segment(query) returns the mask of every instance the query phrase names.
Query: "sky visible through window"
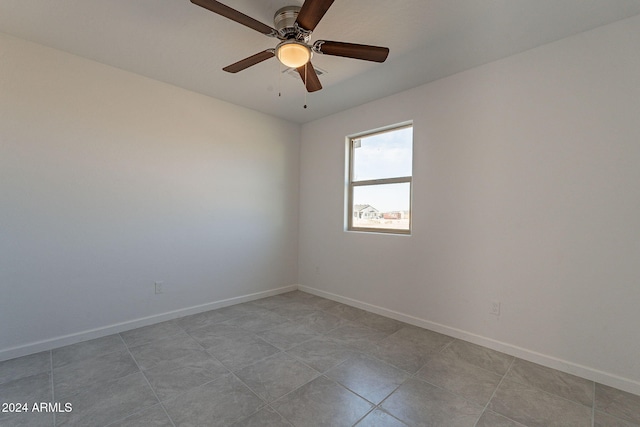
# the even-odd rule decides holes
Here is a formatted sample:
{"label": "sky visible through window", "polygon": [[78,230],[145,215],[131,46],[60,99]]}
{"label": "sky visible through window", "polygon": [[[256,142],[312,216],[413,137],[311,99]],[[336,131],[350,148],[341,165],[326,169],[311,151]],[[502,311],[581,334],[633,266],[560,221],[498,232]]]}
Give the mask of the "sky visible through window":
{"label": "sky visible through window", "polygon": [[[354,141],[353,182],[388,178],[412,176],[412,151],[413,131],[412,126],[392,131],[364,137]],[[354,187],[353,201],[354,205],[362,205],[367,204],[373,206],[381,212],[406,211],[410,210],[410,185],[406,183]]]}

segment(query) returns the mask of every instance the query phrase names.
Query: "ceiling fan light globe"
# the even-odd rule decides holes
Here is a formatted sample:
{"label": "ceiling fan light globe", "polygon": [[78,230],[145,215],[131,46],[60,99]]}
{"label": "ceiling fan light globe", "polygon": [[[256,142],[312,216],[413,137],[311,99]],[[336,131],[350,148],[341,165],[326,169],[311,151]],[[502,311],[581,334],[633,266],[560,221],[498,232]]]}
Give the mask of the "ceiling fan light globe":
{"label": "ceiling fan light globe", "polygon": [[286,66],[292,68],[297,68],[304,65],[310,61],[312,53],[309,47],[301,43],[293,41],[287,41],[289,42],[284,42],[279,45],[276,50],[276,55],[280,62]]}

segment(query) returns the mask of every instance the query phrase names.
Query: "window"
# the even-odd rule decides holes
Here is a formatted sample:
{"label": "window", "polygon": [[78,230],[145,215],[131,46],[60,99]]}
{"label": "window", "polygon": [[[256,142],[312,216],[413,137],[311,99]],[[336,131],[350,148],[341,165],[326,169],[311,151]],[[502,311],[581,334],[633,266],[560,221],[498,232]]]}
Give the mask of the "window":
{"label": "window", "polygon": [[411,230],[412,159],[413,143],[413,129],[411,124],[405,124],[400,126],[356,136],[348,139],[348,151],[349,155],[348,170],[347,229],[353,231],[363,231],[405,234],[409,234]]}

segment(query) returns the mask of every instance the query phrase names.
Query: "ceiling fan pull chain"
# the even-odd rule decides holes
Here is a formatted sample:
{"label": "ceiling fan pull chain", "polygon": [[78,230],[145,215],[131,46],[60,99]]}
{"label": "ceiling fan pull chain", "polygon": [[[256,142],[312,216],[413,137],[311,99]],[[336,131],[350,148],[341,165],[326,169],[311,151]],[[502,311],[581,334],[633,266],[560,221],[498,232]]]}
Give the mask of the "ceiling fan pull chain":
{"label": "ceiling fan pull chain", "polygon": [[305,87],[304,94],[304,109],[307,109],[307,93],[308,91],[306,85],[307,87],[308,78],[307,71],[307,67],[309,63],[307,62],[305,65],[305,76],[304,83]]}
{"label": "ceiling fan pull chain", "polygon": [[279,77],[278,82],[278,96],[281,97],[281,80],[283,71],[282,70],[282,65],[278,60],[278,73]]}

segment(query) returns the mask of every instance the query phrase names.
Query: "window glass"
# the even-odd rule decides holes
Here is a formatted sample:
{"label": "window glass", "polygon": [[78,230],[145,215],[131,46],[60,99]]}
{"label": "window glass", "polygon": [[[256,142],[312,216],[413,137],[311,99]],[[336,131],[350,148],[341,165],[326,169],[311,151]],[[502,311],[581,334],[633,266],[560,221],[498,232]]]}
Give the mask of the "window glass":
{"label": "window glass", "polygon": [[392,230],[409,230],[410,218],[410,183],[403,183],[372,185],[366,185],[354,187],[353,192],[353,227],[360,228],[380,228]]}
{"label": "window glass", "polygon": [[412,162],[413,138],[412,125],[404,125],[393,129],[358,136],[348,139],[350,156],[348,173],[349,179],[347,214],[347,229],[353,231],[368,231],[403,234],[409,234],[411,230]]}
{"label": "window glass", "polygon": [[412,176],[412,135],[413,131],[411,127],[405,128],[361,137],[353,140],[353,181],[359,181],[395,177]]}

